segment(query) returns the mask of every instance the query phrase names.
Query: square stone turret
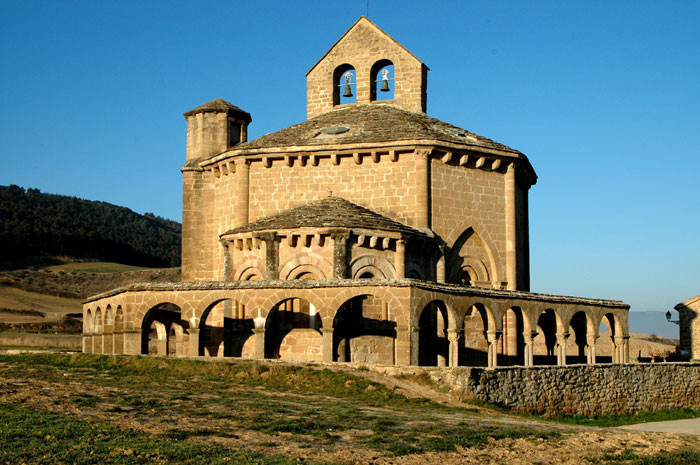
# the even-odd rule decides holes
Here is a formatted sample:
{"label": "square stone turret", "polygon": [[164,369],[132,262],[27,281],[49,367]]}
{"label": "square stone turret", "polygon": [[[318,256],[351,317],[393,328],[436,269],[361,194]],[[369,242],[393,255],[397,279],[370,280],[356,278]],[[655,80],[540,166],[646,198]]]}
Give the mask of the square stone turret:
{"label": "square stone turret", "polygon": [[183,114],[187,121],[187,144],[186,159],[189,160],[214,155],[240,143],[247,142],[247,126],[252,120],[250,114],[226,101],[219,98],[211,101]]}
{"label": "square stone turret", "polygon": [[[310,118],[329,111],[341,105],[341,94],[345,87],[344,74],[349,71],[355,74],[350,83],[357,104],[380,102],[388,103],[410,111],[426,113],[427,75],[428,67],[405,48],[365,17],[361,17],[326,53],[307,73],[307,117]],[[388,75],[393,97],[390,101],[377,99],[376,82],[381,80],[380,70],[393,66],[393,75]]]}

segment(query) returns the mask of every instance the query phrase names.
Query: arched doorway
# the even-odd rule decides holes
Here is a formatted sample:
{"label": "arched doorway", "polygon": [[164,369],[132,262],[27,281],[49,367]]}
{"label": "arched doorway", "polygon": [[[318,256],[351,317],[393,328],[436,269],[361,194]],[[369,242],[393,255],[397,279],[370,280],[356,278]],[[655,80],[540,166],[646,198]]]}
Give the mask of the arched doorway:
{"label": "arched doorway", "polygon": [[448,311],[443,301],[433,301],[426,305],[421,312],[419,318],[419,353],[418,360],[420,366],[447,366],[449,363],[449,343],[447,335],[448,323]]}
{"label": "arched doorway", "polygon": [[500,356],[498,360],[498,366],[524,365],[525,342],[524,337],[524,315],[521,308],[516,306],[508,309],[502,317],[502,324],[503,332],[499,342],[498,352]]}
{"label": "arched doorway", "polygon": [[142,336],[141,353],[145,355],[149,354],[166,355],[185,355],[177,352],[177,332],[171,335],[171,329],[174,323],[183,328],[188,328],[189,324],[181,319],[181,310],[179,306],[171,303],[161,303],[151,308],[144,317],[142,323]]}
{"label": "arched doorway", "polygon": [[486,308],[481,304],[476,304],[469,307],[465,313],[463,321],[463,326],[464,330],[463,341],[460,345],[459,356],[459,364],[470,366],[488,366],[488,341],[486,336],[486,332],[488,327],[488,318]]}
{"label": "arched doorway", "polygon": [[265,325],[265,358],[284,359],[282,360],[319,361],[323,360],[322,347],[322,320],[313,304],[303,298],[288,298],[279,303],[269,312]]}
{"label": "arched doorway", "polygon": [[362,295],[351,298],[340,306],[336,313],[333,324],[333,361],[345,362],[372,363],[391,365],[395,363],[395,352],[396,324],[389,310],[387,303],[381,299],[372,295]]}
{"label": "arched doorway", "polygon": [[537,334],[533,342],[533,363],[536,365],[557,365],[557,357],[555,352],[557,341],[556,335],[557,329],[556,316],[553,309],[547,309],[540,314],[537,323]]}

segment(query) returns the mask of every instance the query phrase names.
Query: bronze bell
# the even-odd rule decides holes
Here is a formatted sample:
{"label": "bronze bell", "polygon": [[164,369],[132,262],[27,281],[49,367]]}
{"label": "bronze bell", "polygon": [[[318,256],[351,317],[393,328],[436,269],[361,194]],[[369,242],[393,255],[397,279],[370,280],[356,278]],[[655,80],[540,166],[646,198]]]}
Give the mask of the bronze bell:
{"label": "bronze bell", "polygon": [[382,82],[382,84],[380,90],[382,92],[389,92],[390,90],[387,79],[383,79]]}
{"label": "bronze bell", "polygon": [[345,85],[345,89],[343,95],[343,97],[352,97],[353,95],[351,89],[351,87],[349,83],[346,83]]}

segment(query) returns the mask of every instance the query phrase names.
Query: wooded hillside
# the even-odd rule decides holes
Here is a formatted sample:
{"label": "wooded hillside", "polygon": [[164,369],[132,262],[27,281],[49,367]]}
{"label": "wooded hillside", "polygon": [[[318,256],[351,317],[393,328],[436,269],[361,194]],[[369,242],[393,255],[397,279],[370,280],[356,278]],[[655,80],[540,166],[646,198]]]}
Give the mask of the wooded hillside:
{"label": "wooded hillside", "polygon": [[8,262],[28,256],[43,255],[59,255],[145,266],[159,267],[180,266],[181,227],[179,223],[150,214],[140,215],[128,209],[104,202],[90,201],[67,196],[41,193],[38,189],[25,189],[12,184],[11,186],[0,186],[0,262]]}

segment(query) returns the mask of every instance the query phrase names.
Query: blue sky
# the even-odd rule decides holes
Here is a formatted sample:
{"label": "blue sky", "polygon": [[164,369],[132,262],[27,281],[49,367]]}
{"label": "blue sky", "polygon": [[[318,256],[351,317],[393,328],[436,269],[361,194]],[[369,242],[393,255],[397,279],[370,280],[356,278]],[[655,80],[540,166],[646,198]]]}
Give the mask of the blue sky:
{"label": "blue sky", "polygon": [[[594,1],[510,2],[371,0],[369,17],[429,66],[428,114],[523,151],[529,157],[540,178],[530,196],[532,291],[621,299],[639,311],[664,310],[700,292],[700,197],[697,182],[700,169],[700,33],[699,2]],[[182,113],[214,98],[221,97],[252,113],[251,138],[305,120],[305,73],[366,9],[366,0],[288,2],[28,1],[3,3],[0,19],[0,103],[0,184],[39,188],[43,191],[105,201],[177,220],[181,220],[181,169],[185,155],[185,122]]]}

